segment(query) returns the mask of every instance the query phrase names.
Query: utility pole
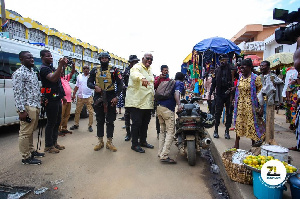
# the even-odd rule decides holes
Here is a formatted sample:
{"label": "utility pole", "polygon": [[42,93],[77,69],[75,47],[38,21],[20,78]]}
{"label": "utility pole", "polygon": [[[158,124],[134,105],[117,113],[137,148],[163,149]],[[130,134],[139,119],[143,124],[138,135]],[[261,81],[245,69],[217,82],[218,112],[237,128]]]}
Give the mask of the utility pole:
{"label": "utility pole", "polygon": [[[274,136],[274,125],[275,105],[270,105],[268,104],[268,100],[267,98],[266,105],[266,135],[265,133],[266,138],[265,142],[268,144],[273,144],[275,143]],[[271,76],[270,79],[273,84],[274,82],[274,76]]]}
{"label": "utility pole", "polygon": [[4,0],[1,0],[1,11],[2,25],[6,22],[6,15],[5,8],[5,4]]}

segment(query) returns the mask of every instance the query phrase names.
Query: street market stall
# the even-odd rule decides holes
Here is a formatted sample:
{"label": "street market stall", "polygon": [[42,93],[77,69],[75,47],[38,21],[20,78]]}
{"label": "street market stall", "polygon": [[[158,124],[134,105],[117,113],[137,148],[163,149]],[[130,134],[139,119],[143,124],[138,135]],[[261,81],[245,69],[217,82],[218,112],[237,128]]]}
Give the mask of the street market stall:
{"label": "street market stall", "polygon": [[213,37],[211,38],[205,39],[196,44],[193,48],[191,63],[189,66],[191,73],[191,77],[193,80],[193,84],[199,88],[198,90],[200,95],[203,95],[204,91],[203,85],[203,81],[205,74],[209,71],[211,66],[217,68],[219,64],[219,60],[218,59],[221,54],[228,54],[230,59],[229,63],[235,63],[235,58],[240,54],[241,50],[238,46],[229,40],[221,37]]}
{"label": "street market stall", "polygon": [[283,68],[284,66],[287,67],[293,64],[293,53],[285,52],[281,52],[283,53],[277,53],[273,55],[265,59],[270,62],[270,66],[271,70],[273,70],[277,68]]}
{"label": "street market stall", "polygon": [[260,66],[260,65],[262,58],[256,55],[248,55],[243,58],[245,59],[249,59],[250,58],[252,60],[253,64],[253,66]]}

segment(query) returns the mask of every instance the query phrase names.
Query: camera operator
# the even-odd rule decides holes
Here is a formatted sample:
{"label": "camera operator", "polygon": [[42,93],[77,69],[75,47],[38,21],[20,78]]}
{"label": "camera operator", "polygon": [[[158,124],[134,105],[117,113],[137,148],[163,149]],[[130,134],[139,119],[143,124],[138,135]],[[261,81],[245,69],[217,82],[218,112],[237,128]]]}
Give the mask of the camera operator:
{"label": "camera operator", "polygon": [[21,51],[19,54],[19,58],[21,62],[21,67],[14,72],[12,76],[12,80],[14,96],[16,106],[19,116],[20,121],[19,140],[19,150],[22,156],[22,164],[26,164],[37,165],[41,164],[41,160],[35,159],[35,157],[44,157],[45,153],[40,153],[34,150],[33,141],[33,132],[37,127],[41,105],[40,104],[40,90],[37,75],[33,70],[34,64],[34,60],[32,54],[28,51]]}
{"label": "camera operator", "polygon": [[40,75],[42,83],[42,86],[46,92],[45,97],[48,101],[48,102],[45,108],[46,110],[47,122],[45,130],[45,147],[44,152],[55,153],[59,153],[59,150],[65,149],[65,147],[58,144],[57,142],[58,134],[58,130],[61,120],[62,108],[62,104],[61,100],[63,99],[64,103],[66,103],[64,90],[62,86],[60,78],[62,70],[66,67],[68,61],[65,57],[59,60],[59,64],[57,70],[53,66],[53,60],[51,52],[48,50],[41,50],[40,54],[42,61],[42,65],[40,69]]}

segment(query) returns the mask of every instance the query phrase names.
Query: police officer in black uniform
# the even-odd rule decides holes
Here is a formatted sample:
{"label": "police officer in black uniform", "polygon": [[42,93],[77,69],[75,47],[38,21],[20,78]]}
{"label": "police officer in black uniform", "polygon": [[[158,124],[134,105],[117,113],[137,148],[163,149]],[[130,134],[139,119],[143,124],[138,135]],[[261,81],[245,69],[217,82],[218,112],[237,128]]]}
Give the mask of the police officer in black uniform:
{"label": "police officer in black uniform", "polygon": [[[97,128],[98,144],[94,148],[95,151],[97,151],[104,147],[103,137],[104,135],[104,125],[106,122],[106,127],[107,139],[106,148],[114,152],[118,149],[113,145],[112,141],[114,129],[114,122],[116,119],[116,105],[118,101],[118,97],[122,90],[123,86],[122,76],[119,70],[109,64],[111,58],[108,52],[101,52],[99,56],[100,64],[91,70],[90,75],[87,81],[87,86],[90,88],[95,90],[94,99],[94,110],[96,114]],[[115,82],[117,86],[117,92],[115,92]]]}
{"label": "police officer in black uniform", "polygon": [[[129,66],[125,68],[125,70],[123,74],[123,80],[124,84],[123,91],[123,96],[125,100],[126,94],[126,90],[127,90],[130,73],[130,69],[137,63],[140,61],[137,57],[136,55],[130,55],[129,58],[128,63],[129,61]],[[129,109],[125,107],[125,111],[124,115],[126,130],[127,133],[125,137],[125,141],[129,141],[131,138],[130,121],[130,114]]]}
{"label": "police officer in black uniform", "polygon": [[230,96],[233,90],[233,85],[231,71],[231,66],[228,62],[229,58],[227,54],[223,54],[219,56],[220,65],[215,71],[215,75],[212,80],[212,84],[208,98],[209,101],[211,98],[212,93],[215,91],[215,101],[216,105],[215,114],[215,125],[214,138],[219,138],[218,129],[218,127],[220,123],[221,113],[222,115],[224,105],[225,105],[226,111],[226,120],[225,127],[226,125],[225,136],[224,134],[225,139],[230,139],[229,130],[230,127],[232,122],[232,115],[231,98]]}

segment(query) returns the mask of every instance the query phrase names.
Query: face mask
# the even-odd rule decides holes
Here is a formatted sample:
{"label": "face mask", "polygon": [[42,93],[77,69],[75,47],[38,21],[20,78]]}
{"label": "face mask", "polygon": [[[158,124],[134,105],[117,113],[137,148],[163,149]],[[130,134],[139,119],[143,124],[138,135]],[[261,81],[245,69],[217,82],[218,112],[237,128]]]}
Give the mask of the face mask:
{"label": "face mask", "polygon": [[100,61],[102,69],[103,68],[107,68],[109,63],[110,62],[102,62]]}

